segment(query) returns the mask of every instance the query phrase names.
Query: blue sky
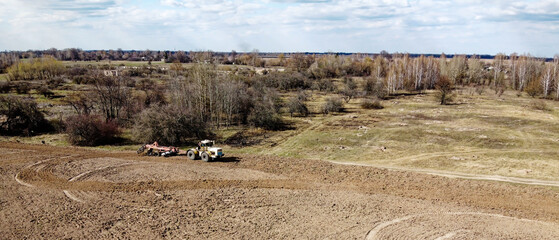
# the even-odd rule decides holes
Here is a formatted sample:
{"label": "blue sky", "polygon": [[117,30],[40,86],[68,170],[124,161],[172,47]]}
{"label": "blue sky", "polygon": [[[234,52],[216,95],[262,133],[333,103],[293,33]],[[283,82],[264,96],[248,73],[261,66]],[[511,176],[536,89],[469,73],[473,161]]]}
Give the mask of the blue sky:
{"label": "blue sky", "polygon": [[384,50],[389,52],[493,54],[500,53],[529,53],[533,55],[551,57],[559,52],[559,0],[361,0],[167,0],[0,0],[0,50],[19,50],[75,47],[85,49],[121,49],[244,51],[252,50],[282,52],[308,51],[327,52],[377,52]]}

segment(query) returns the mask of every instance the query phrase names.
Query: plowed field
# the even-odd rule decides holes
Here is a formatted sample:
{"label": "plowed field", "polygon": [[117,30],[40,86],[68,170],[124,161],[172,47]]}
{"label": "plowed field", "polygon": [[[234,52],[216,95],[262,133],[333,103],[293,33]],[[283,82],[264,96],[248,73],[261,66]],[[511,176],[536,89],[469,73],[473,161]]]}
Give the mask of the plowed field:
{"label": "plowed field", "polygon": [[251,155],[238,155],[216,162],[193,161],[181,156],[168,158],[138,156],[133,152],[116,152],[78,148],[69,148],[2,142],[0,146],[0,239],[44,238],[49,239],[105,239],[109,238],[132,239],[268,239],[272,238],[335,239],[559,239],[559,191],[555,188],[486,181],[455,179],[418,173],[361,166],[341,165],[323,161]]}

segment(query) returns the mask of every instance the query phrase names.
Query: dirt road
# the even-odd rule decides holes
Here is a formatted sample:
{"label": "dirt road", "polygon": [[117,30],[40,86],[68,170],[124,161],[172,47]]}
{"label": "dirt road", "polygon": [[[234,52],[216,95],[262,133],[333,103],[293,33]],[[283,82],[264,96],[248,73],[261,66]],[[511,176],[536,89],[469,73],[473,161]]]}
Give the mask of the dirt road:
{"label": "dirt road", "polygon": [[102,151],[80,148],[65,148],[2,142],[0,146],[2,153],[0,164],[0,239],[39,238],[105,239],[110,238],[174,239],[179,238],[207,239],[300,238],[363,239],[559,239],[559,192],[556,188],[451,178],[426,174],[361,166],[346,166],[323,161],[279,158],[267,156],[242,155],[219,162],[190,161],[185,157],[138,157],[135,153]]}

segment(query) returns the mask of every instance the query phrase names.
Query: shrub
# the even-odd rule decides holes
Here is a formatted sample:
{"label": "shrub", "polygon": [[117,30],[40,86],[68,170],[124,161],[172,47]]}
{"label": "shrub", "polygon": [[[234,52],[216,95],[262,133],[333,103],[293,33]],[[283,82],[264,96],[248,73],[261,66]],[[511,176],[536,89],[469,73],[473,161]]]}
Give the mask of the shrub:
{"label": "shrub", "polygon": [[9,93],[11,91],[12,87],[10,83],[8,82],[3,82],[5,81],[1,82],[0,83],[0,93]]}
{"label": "shrub", "polygon": [[67,70],[67,74],[72,77],[76,76],[87,75],[88,71],[87,68],[78,66],[75,66]]}
{"label": "shrub", "polygon": [[29,100],[13,96],[9,96],[5,97],[0,97],[0,133],[3,135],[9,135],[13,136],[16,135],[29,136],[48,131],[51,129],[48,123],[45,119],[43,113],[39,111],[37,105],[33,100]]}
{"label": "shrub", "polygon": [[332,92],[336,90],[336,86],[334,84],[331,79],[318,79],[320,80],[315,80],[312,84],[311,89],[319,91]]}
{"label": "shrub", "polygon": [[43,85],[36,90],[38,94],[40,94],[47,98],[52,98],[54,94],[46,85]]}
{"label": "shrub", "polygon": [[322,107],[322,113],[327,114],[333,112],[342,112],[344,109],[344,105],[342,101],[343,100],[338,97],[330,97],[332,98],[328,98]]}
{"label": "shrub", "polygon": [[203,138],[210,137],[213,135],[206,124],[192,114],[185,112],[183,112],[171,106],[155,106],[143,110],[136,119],[132,131],[133,139],[139,142],[145,143],[150,142],[157,141],[162,144],[171,145],[175,145],[188,142],[189,138]]}
{"label": "shrub", "polygon": [[370,99],[366,99],[361,103],[361,107],[364,109],[382,109],[384,108],[381,103],[379,99],[373,99],[375,100]]}
{"label": "shrub", "polygon": [[297,92],[297,99],[303,101],[308,101],[311,96],[304,91],[302,90],[301,90]]}
{"label": "shrub", "polygon": [[357,84],[354,82],[352,78],[348,77],[344,77],[344,87],[342,91],[340,93],[344,96],[346,103],[349,103],[350,100],[358,94],[357,88]]}
{"label": "shrub", "polygon": [[84,146],[94,146],[113,143],[115,142],[116,138],[120,133],[117,123],[114,121],[104,121],[100,116],[94,115],[75,115],[66,119],[65,124],[69,142],[73,145]]}
{"label": "shrub", "polygon": [[280,116],[275,109],[273,105],[268,102],[256,102],[248,117],[247,121],[252,125],[256,127],[261,127],[265,129],[272,130],[277,130],[283,128],[284,124]]}
{"label": "shrub", "polygon": [[366,95],[373,96],[380,99],[385,99],[388,94],[386,90],[382,81],[377,81],[377,79],[373,77],[367,77],[369,78],[365,78],[365,80],[363,83],[363,88],[365,92]]}
{"label": "shrub", "polygon": [[532,81],[526,86],[525,90],[528,95],[534,98],[535,97],[543,92],[542,88],[541,87],[538,82],[539,81]]}
{"label": "shrub", "polygon": [[445,105],[449,103],[453,100],[454,96],[452,93],[453,89],[453,85],[449,78],[445,76],[441,76],[441,77],[435,86],[438,91],[436,95],[437,100],[439,100],[441,105]]}
{"label": "shrub", "polygon": [[54,77],[47,81],[48,86],[52,89],[56,89],[62,85],[64,84],[65,80],[61,77]]}
{"label": "shrub", "polygon": [[19,83],[14,85],[15,89],[18,94],[26,94],[30,91],[30,87],[29,84],[25,83]]}
{"label": "shrub", "polygon": [[297,97],[293,97],[288,100],[287,105],[288,110],[291,116],[292,117],[293,117],[293,113],[297,113],[302,116],[308,116],[309,112],[308,108],[304,102],[304,101],[300,99]]}
{"label": "shrub", "polygon": [[66,129],[65,123],[63,120],[59,119],[50,119],[52,120],[48,120],[48,122],[52,131],[56,133],[64,133]]}
{"label": "shrub", "polygon": [[72,77],[72,81],[76,84],[93,84],[95,81],[95,79],[90,76],[84,75],[77,75],[79,76],[74,76]]}
{"label": "shrub", "polygon": [[495,88],[495,95],[496,93],[498,97],[500,97],[504,94],[505,90],[505,87],[503,86],[499,86]]}
{"label": "shrub", "polygon": [[275,71],[267,74],[261,75],[257,75],[254,79],[254,81],[259,81],[264,83],[266,87],[275,88],[281,90],[304,89],[310,88],[310,81],[306,76],[301,73],[297,72],[275,72]]}
{"label": "shrub", "polygon": [[475,92],[479,95],[482,95],[483,94],[485,89],[484,86],[485,85],[479,84],[481,85],[477,85],[475,88]]}
{"label": "shrub", "polygon": [[548,106],[545,100],[543,100],[539,99],[541,100],[536,100],[532,102],[532,108],[536,110],[547,111],[552,111],[552,108]]}

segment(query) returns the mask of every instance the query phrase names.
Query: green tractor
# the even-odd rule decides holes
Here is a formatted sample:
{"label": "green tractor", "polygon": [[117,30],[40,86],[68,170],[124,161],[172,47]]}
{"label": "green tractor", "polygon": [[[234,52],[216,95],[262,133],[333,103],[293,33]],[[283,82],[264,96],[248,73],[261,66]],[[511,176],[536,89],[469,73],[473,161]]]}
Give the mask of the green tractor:
{"label": "green tractor", "polygon": [[198,147],[190,149],[187,152],[187,157],[192,160],[199,159],[201,159],[206,162],[217,159],[221,158],[225,155],[222,150],[222,148],[216,147],[214,146],[215,142],[216,141],[210,140],[203,140],[198,143]]}

